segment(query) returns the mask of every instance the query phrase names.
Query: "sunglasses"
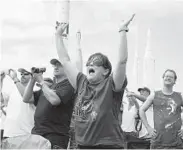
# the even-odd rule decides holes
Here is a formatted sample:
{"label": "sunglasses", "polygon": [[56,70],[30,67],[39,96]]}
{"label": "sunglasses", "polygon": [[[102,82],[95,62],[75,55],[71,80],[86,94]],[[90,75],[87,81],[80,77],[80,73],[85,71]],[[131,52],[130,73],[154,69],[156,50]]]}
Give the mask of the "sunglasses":
{"label": "sunglasses", "polygon": [[21,76],[25,75],[29,75],[29,73],[21,73]]}
{"label": "sunglasses", "polygon": [[104,64],[102,60],[96,57],[91,59],[86,63],[86,66],[92,66],[90,65],[99,66],[104,66]]}
{"label": "sunglasses", "polygon": [[102,60],[102,59],[98,57],[96,58],[97,57],[94,58],[89,60],[86,64],[87,68],[89,66],[95,66],[100,67],[101,66],[105,68],[106,69],[110,68],[109,67],[108,63]]}

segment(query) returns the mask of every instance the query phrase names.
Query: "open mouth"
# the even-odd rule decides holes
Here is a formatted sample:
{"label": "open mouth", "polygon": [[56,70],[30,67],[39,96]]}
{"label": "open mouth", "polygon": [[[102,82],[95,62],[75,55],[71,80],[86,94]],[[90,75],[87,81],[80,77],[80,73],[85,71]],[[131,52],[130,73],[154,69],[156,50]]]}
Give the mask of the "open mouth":
{"label": "open mouth", "polygon": [[89,74],[94,73],[95,73],[95,70],[92,68],[89,69]]}

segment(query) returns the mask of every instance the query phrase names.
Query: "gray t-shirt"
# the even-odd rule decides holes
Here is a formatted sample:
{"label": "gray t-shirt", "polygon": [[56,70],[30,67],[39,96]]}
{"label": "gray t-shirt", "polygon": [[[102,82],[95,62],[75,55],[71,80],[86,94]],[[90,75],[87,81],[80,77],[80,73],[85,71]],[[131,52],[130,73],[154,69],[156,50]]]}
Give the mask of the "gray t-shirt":
{"label": "gray t-shirt", "polygon": [[125,86],[119,91],[114,91],[114,85],[112,77],[110,76],[100,83],[98,84],[92,84],[87,80],[86,76],[79,72],[77,79],[77,94],[75,104],[74,113],[76,133],[76,141],[79,145],[86,146],[108,145],[113,146],[119,147],[123,147],[124,142],[123,133],[119,123],[118,115],[120,110],[121,102]]}
{"label": "gray t-shirt", "polygon": [[181,114],[182,98],[180,94],[181,93],[175,92],[171,95],[166,95],[161,92],[163,91],[156,91],[155,93],[155,97],[153,101],[154,121],[154,128],[156,129],[157,133],[157,138],[156,136],[153,140],[152,138],[152,145],[157,145],[162,147],[163,149],[164,145],[166,148],[167,146],[174,147],[181,145],[182,145],[182,141],[178,135],[178,132],[181,128],[182,123],[181,118]]}

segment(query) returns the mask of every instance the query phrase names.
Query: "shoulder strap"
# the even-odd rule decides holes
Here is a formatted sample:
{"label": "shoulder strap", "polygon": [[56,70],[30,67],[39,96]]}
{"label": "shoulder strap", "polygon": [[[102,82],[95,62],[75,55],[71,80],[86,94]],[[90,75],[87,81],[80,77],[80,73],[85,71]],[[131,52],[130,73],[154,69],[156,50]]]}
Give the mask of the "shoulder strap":
{"label": "shoulder strap", "polygon": [[135,130],[139,133],[142,129],[142,122],[140,118],[139,111],[137,113],[137,118],[135,118]]}

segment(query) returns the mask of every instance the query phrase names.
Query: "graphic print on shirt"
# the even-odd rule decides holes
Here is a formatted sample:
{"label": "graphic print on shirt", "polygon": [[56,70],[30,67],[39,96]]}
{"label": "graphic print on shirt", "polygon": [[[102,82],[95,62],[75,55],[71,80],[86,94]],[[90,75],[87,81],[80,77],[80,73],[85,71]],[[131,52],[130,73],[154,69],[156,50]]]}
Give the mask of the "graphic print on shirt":
{"label": "graphic print on shirt", "polygon": [[169,110],[169,115],[174,114],[176,113],[177,105],[173,99],[172,98],[168,98],[167,105],[168,105],[167,110]]}
{"label": "graphic print on shirt", "polygon": [[[171,116],[174,116],[176,113],[178,105],[176,103],[172,98],[163,97],[163,103],[162,101],[161,105],[164,105],[166,111],[163,113],[165,113],[164,116],[165,118],[169,117],[168,118]],[[165,119],[164,126],[166,130],[169,130],[173,128],[174,124],[176,124],[176,122],[180,119],[175,120],[169,119]]]}
{"label": "graphic print on shirt", "polygon": [[89,95],[85,96],[84,96],[86,91],[84,90],[83,90],[79,93],[78,94],[76,100],[73,114],[75,119],[78,121],[88,121],[89,119],[96,120],[97,114],[96,110],[95,112],[94,109],[94,104],[93,99],[92,101],[94,94],[95,96],[94,92],[89,93]]}

